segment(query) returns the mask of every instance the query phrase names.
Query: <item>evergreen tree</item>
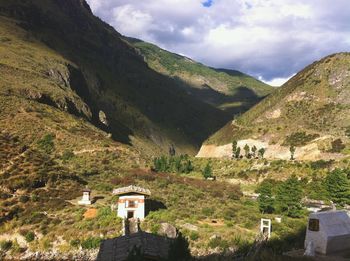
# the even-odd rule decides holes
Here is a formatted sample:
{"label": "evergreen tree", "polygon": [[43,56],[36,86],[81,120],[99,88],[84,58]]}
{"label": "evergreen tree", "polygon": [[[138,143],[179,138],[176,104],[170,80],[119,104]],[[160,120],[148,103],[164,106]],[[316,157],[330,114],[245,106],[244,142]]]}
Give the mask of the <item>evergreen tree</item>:
{"label": "evergreen tree", "polygon": [[293,175],[279,186],[277,191],[276,200],[276,204],[277,208],[280,212],[285,213],[289,216],[292,217],[300,217],[302,213],[301,198],[302,200],[302,187],[300,183],[295,175]]}
{"label": "evergreen tree", "polygon": [[290,160],[294,160],[295,158],[294,157],[296,149],[294,145],[291,145],[290,147],[290,151],[291,157],[290,155]]}
{"label": "evergreen tree", "polygon": [[260,212],[263,213],[273,213],[274,211],[274,200],[272,192],[272,184],[268,182],[262,182],[257,192],[260,194],[258,198],[259,208]]}
{"label": "evergreen tree", "polygon": [[250,148],[247,144],[244,146],[245,156],[246,158],[250,158]]}
{"label": "evergreen tree", "polygon": [[237,142],[235,139],[232,143],[232,157],[233,159],[236,155],[237,147]]}
{"label": "evergreen tree", "polygon": [[254,159],[256,157],[257,147],[254,145],[253,144],[252,151],[252,155]]}
{"label": "evergreen tree", "polygon": [[240,156],[241,148],[239,147],[238,146],[235,153],[235,157],[238,159]]}
{"label": "evergreen tree", "polygon": [[184,172],[188,174],[189,173],[194,169],[192,164],[190,160],[187,160],[185,165]]}
{"label": "evergreen tree", "polygon": [[264,156],[265,152],[266,152],[265,148],[260,148],[258,152],[258,154],[263,160]]}
{"label": "evergreen tree", "polygon": [[329,195],[329,196],[333,202],[340,205],[349,204],[350,204],[350,182],[347,176],[346,172],[340,169],[335,169],[335,170],[329,173],[326,178],[325,181],[326,188]]}
{"label": "evergreen tree", "polygon": [[209,179],[207,178],[212,177],[212,171],[209,161],[203,170],[202,169],[202,174],[205,179]]}

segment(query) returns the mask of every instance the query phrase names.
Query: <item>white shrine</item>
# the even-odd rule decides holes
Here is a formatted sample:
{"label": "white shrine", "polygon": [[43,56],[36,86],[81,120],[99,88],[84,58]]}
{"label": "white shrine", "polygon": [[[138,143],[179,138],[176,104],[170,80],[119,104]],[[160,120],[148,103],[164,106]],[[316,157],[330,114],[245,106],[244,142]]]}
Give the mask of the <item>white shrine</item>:
{"label": "white shrine", "polygon": [[78,202],[79,205],[90,205],[92,204],[91,199],[91,190],[87,188],[86,187],[83,191],[83,196],[81,200],[79,201]]}
{"label": "white shrine", "polygon": [[118,206],[117,215],[122,218],[132,219],[138,219],[143,220],[145,216],[145,198],[151,195],[150,190],[135,186],[130,186],[126,187],[120,188],[112,190],[114,194],[119,196],[118,202]]}
{"label": "white shrine", "polygon": [[309,255],[318,254],[327,255],[339,252],[346,251],[350,251],[350,218],[346,211],[329,211],[325,212],[310,213],[309,220],[307,228],[306,236],[304,245],[306,250],[305,255]]}

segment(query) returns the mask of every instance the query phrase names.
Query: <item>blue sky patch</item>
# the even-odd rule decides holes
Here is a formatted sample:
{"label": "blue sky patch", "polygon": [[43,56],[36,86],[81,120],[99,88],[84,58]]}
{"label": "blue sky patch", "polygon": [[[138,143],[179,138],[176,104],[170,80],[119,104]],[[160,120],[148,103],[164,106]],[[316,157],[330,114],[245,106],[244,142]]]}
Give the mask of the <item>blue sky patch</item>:
{"label": "blue sky patch", "polygon": [[202,1],[202,5],[205,7],[211,7],[214,1],[215,0],[207,0],[203,2]]}

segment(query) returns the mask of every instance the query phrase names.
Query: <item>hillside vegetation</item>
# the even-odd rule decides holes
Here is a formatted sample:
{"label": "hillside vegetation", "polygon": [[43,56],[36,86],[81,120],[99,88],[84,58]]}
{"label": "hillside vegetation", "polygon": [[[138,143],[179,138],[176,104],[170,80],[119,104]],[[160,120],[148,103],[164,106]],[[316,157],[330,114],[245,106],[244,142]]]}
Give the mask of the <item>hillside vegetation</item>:
{"label": "hillside vegetation", "polygon": [[211,68],[183,56],[169,52],[149,43],[133,38],[127,38],[140,52],[144,56],[145,60],[150,67],[156,71],[175,79],[178,85],[188,93],[196,98],[227,112],[232,116],[243,112],[250,108],[263,98],[273,92],[274,88],[250,76],[238,71]]}
{"label": "hillside vegetation", "polygon": [[[208,139],[205,144],[212,144],[221,145],[230,143],[234,140],[243,140],[252,139],[272,145],[280,145],[288,148],[292,146],[301,147],[312,143],[316,144],[319,151],[324,154],[331,153],[337,153],[348,154],[350,119],[350,53],[339,53],[327,57],[310,65],[300,72],[272,94],[237,119],[229,123],[223,128]],[[338,156],[333,154],[333,158]]]}

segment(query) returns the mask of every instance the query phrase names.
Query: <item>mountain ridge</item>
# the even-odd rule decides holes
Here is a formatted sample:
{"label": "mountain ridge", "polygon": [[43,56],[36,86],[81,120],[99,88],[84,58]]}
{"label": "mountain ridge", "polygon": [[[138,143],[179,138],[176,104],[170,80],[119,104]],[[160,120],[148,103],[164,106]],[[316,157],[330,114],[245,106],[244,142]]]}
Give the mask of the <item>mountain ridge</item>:
{"label": "mountain ridge", "polygon": [[[229,123],[206,141],[203,145],[223,145],[228,144],[235,140],[243,140],[252,139],[272,145],[279,145],[284,147],[285,154],[284,159],[289,157],[289,146],[301,147],[313,144],[317,147],[313,150],[317,154],[316,158],[337,157],[337,153],[346,154],[348,149],[349,139],[347,132],[350,125],[349,112],[349,102],[348,96],[350,87],[349,76],[350,53],[343,53],[331,54],[307,66],[271,95],[241,116]],[[334,148],[338,142],[343,149]],[[277,157],[277,152],[270,157]],[[333,152],[334,156],[328,155]]]}

